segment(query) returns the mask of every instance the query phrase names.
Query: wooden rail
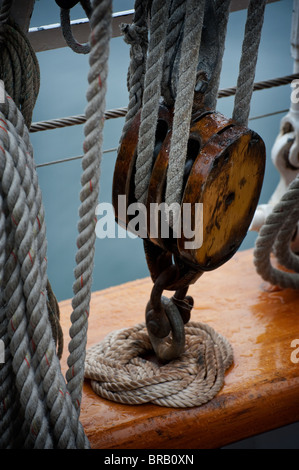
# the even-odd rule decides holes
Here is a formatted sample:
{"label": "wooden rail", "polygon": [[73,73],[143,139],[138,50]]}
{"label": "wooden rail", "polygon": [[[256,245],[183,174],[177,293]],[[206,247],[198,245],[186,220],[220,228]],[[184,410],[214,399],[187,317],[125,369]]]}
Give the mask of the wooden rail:
{"label": "wooden rail", "polygon": [[[118,404],[98,397],[92,390],[87,380],[84,384],[81,419],[92,448],[113,449],[188,449],[217,448],[254,435],[295,422],[299,420],[299,361],[299,352],[295,348],[295,339],[299,339],[298,307],[299,293],[290,289],[281,290],[267,285],[256,273],[252,260],[252,250],[237,253],[231,260],[219,269],[203,275],[195,285],[190,288],[190,294],[194,297],[195,307],[192,313],[192,320],[207,323],[228,338],[234,350],[234,363],[226,373],[224,387],[213,400],[201,407],[185,409],[165,408],[149,404],[136,406]],[[92,294],[88,336],[88,347],[98,342],[111,331],[131,326],[144,321],[144,310],[150,294],[152,283],[150,279],[146,278],[98,292]],[[67,344],[70,322],[71,304],[68,300],[60,303],[62,323]],[[62,362],[62,369],[66,369],[67,347]]]}
{"label": "wooden rail", "polygon": [[[62,34],[60,23],[48,25],[30,28],[29,33],[29,38],[35,52],[39,52],[63,47],[67,47]],[[89,37],[90,31],[89,22],[87,18],[80,19],[71,21],[73,33],[78,42],[83,43],[87,42]],[[132,22],[134,10],[127,10],[129,11],[118,12],[113,14],[112,25],[112,37],[117,37],[121,35],[120,28],[120,23],[130,23]],[[250,0],[232,0],[230,10],[231,12],[241,10],[247,8]],[[273,3],[281,0],[268,0],[268,3]],[[20,2],[22,0],[15,0]]]}

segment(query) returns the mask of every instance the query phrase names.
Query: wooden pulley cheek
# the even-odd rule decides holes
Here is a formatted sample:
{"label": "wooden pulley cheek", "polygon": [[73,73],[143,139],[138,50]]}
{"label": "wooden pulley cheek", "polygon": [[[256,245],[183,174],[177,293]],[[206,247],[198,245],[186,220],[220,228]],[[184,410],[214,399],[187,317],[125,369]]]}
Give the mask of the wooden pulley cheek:
{"label": "wooden pulley cheek", "polygon": [[[147,207],[147,211],[148,219],[147,223],[149,239],[154,243],[171,252],[177,253],[177,240],[173,238],[171,229],[169,229],[170,237],[163,235],[162,225],[167,226],[167,213],[161,210],[159,217],[153,217],[151,208],[153,203],[155,203],[162,208],[161,204],[165,201],[165,194],[167,173],[171,142],[172,132],[169,132],[154,163],[148,190]],[[204,146],[217,134],[236,124],[230,119],[228,119],[221,114],[207,109],[200,109],[193,116],[190,127],[190,133],[188,143],[184,175],[184,187],[186,183],[193,165]]]}
{"label": "wooden pulley cheek", "polygon": [[[141,115],[141,111],[139,111],[122,140],[115,165],[113,180],[112,197],[112,201],[114,208],[116,221],[126,229],[133,216],[128,215],[128,209],[129,205],[136,202],[135,193],[135,177],[137,153],[139,131]],[[164,143],[171,131],[173,114],[166,107],[162,105],[159,110],[156,132],[155,148],[153,158],[154,163],[159,154]],[[119,207],[119,200],[124,201],[118,197],[120,196],[124,197],[125,207]]]}
{"label": "wooden pulley cheek", "polygon": [[[186,248],[188,241],[183,232],[177,240],[179,255],[193,263],[204,271],[215,269],[228,260],[237,251],[247,232],[257,205],[262,185],[265,166],[265,145],[261,138],[254,132],[244,127],[238,125],[234,125],[217,134],[202,148],[193,165],[186,184],[181,206],[182,210],[186,203],[191,205],[193,230],[198,230],[202,221],[202,245]],[[195,208],[197,203],[202,203],[202,220],[196,220]]]}

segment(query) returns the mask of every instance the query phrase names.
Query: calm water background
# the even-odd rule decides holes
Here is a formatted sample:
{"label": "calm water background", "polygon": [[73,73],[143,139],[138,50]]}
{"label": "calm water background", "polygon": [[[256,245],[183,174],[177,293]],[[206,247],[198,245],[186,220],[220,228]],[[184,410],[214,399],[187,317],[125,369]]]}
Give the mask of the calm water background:
{"label": "calm water background", "polygon": [[[75,261],[81,169],[80,160],[38,169],[38,175],[43,194],[46,216],[48,247],[48,276],[59,301],[72,297],[73,272]],[[57,50],[38,53],[38,58],[41,70],[41,87],[33,119],[36,121],[85,113],[86,104],[87,76],[89,67],[88,56],[77,55],[66,47]],[[259,58],[256,71],[256,81],[282,76],[292,73],[292,60],[290,52],[290,37],[292,0],[284,0],[277,3],[267,5]],[[93,290],[98,290],[149,275],[145,261],[141,239],[105,239],[96,241],[96,251]],[[37,164],[71,156],[82,155],[82,146],[84,138],[83,125],[74,127],[32,134],[32,141],[35,151],[35,159]],[[108,89],[106,101],[106,109],[128,106],[128,95],[126,87],[126,78],[129,59],[129,47],[120,36],[111,40],[110,51]],[[223,69],[220,88],[236,85],[239,61],[246,15],[244,10],[230,14]],[[261,135],[267,146],[267,163],[266,174],[260,202],[267,202],[277,184],[279,177],[271,162],[270,151],[279,129],[279,124],[283,114],[251,121],[249,126]],[[275,89],[255,92],[252,100],[251,117],[289,108],[290,86],[284,86]],[[59,22],[59,9],[54,0],[37,0],[32,18],[31,27]],[[112,177],[116,156],[115,152],[103,155],[100,188],[100,202],[111,202]],[[117,147],[124,120],[120,119],[105,121],[103,149]],[[228,117],[232,116],[233,98],[219,99],[217,109]],[[120,11],[133,8],[134,0],[114,0],[113,11]],[[240,249],[245,249],[253,246],[256,234],[249,232]],[[72,19],[84,17],[84,13],[79,5],[72,10]]]}

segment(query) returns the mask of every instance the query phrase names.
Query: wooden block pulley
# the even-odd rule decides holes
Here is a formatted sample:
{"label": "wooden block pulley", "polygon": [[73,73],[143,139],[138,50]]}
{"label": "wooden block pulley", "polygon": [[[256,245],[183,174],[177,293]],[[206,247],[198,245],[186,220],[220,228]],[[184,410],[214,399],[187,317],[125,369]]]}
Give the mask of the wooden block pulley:
{"label": "wooden block pulley", "polygon": [[[265,166],[265,147],[262,138],[254,132],[217,112],[205,109],[198,110],[192,116],[184,174],[184,178],[181,205],[181,222],[183,218],[183,212],[186,207],[191,211],[190,231],[196,233],[200,223],[202,243],[192,243],[189,232],[186,236],[182,222],[180,232],[175,234],[170,228],[169,237],[163,237],[161,226],[167,215],[161,211],[158,219],[150,218],[152,204],[159,205],[165,201],[165,191],[172,133],[173,111],[161,104],[157,123],[155,148],[146,204],[147,212],[147,239],[166,253],[171,253],[195,270],[208,271],[218,267],[229,259],[237,251],[247,232],[260,196]],[[126,196],[126,209],[136,200],[134,195],[135,185],[134,181],[140,119],[140,112],[124,137],[121,144],[116,163],[113,182],[113,203],[117,222],[126,228],[132,217],[118,207],[118,195]],[[198,220],[198,207],[200,207],[200,220]],[[155,220],[158,225],[153,227]]]}

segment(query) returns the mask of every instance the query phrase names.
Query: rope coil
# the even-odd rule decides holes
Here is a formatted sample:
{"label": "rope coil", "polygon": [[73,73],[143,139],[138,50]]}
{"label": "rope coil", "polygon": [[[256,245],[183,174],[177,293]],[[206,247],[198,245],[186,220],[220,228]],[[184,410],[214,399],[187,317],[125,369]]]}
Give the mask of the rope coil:
{"label": "rope coil", "polygon": [[219,391],[223,384],[224,372],[231,366],[233,359],[232,348],[227,340],[208,325],[200,323],[190,322],[185,326],[186,344],[185,350],[179,359],[173,360],[165,364],[155,363],[145,357],[153,352],[144,322],[131,328],[113,332],[106,337],[102,342],[90,348],[87,352],[85,370],[85,378],[91,380],[91,385],[94,391],[103,398],[126,404],[134,404],[151,403],[162,406],[182,408],[200,406],[213,398]]}
{"label": "rope coil", "polygon": [[[290,248],[290,244],[296,228],[299,217],[299,177],[297,176],[289,186],[287,191],[276,205],[261,228],[255,245],[254,254],[254,261],[257,271],[263,279],[282,288],[288,288],[299,289],[299,265],[298,256],[293,253]],[[271,253],[275,255],[279,263],[284,267],[295,272],[286,272],[281,269],[273,267],[271,261]]]}

